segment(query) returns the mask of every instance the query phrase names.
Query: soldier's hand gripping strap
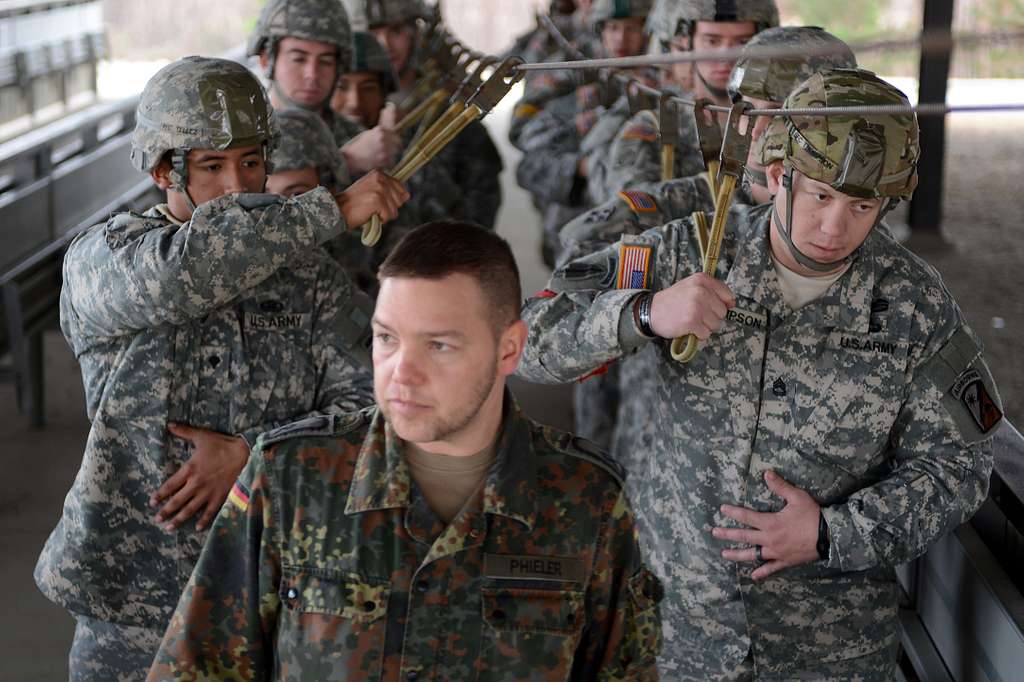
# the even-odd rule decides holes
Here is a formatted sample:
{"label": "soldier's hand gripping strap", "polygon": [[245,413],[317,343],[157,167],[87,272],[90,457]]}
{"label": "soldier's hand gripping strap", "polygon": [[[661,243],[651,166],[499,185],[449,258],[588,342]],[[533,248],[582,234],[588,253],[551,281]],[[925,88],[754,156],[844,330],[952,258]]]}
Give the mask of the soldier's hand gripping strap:
{"label": "soldier's hand gripping strap", "polygon": [[[715,214],[706,249],[703,253],[703,273],[713,277],[716,271],[726,222],[737,184],[741,178],[749,150],[753,128],[753,122],[748,120],[743,133],[739,128],[740,120],[751,106],[748,102],[740,102],[733,105],[727,124],[727,128],[721,151],[719,176],[718,180],[719,188],[715,204]],[[670,349],[673,359],[683,363],[689,362],[695,355],[698,349],[698,339],[693,333],[673,340]]]}
{"label": "soldier's hand gripping strap", "polygon": [[[525,72],[518,70],[518,66],[523,61],[516,57],[510,57],[501,62],[488,79],[481,84],[462,110],[450,124],[430,139],[424,139],[419,150],[410,158],[400,164],[389,174],[400,182],[404,182],[433,158],[449,143],[471,123],[485,116],[505,97],[515,84],[523,78]],[[362,243],[367,246],[372,246],[378,242],[382,232],[380,216],[375,214],[369,223],[363,225]]]}

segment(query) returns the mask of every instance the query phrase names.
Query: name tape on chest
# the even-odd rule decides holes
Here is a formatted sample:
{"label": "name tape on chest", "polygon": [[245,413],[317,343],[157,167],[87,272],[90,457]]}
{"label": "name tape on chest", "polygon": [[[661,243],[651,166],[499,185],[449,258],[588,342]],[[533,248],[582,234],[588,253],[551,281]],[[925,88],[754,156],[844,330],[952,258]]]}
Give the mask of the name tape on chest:
{"label": "name tape on chest", "polygon": [[574,558],[542,556],[528,556],[484,554],[484,575],[489,578],[523,580],[540,580],[581,583],[585,582],[585,568],[583,560]]}
{"label": "name tape on chest", "polygon": [[305,329],[310,325],[311,315],[307,313],[294,313],[284,312],[274,313],[252,312],[243,312],[243,325],[246,330],[257,331],[281,331]]}
{"label": "name tape on chest", "polygon": [[765,330],[767,327],[767,317],[759,313],[738,308],[729,309],[726,316],[727,321],[746,327],[757,330]]}
{"label": "name tape on chest", "polygon": [[648,288],[653,247],[640,245],[632,245],[626,244],[621,247],[616,282],[617,289],[644,289]]}

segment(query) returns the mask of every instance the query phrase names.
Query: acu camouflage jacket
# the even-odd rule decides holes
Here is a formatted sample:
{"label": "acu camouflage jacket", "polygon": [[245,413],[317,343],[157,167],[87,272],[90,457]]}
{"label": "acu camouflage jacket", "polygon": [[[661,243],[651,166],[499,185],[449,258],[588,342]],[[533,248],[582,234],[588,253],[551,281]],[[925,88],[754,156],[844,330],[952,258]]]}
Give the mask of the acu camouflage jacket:
{"label": "acu camouflage jacket", "polygon": [[107,621],[152,628],[165,627],[202,547],[206,533],[197,533],[192,522],[171,533],[157,524],[147,500],[191,455],[190,446],[165,431],[168,420],[242,437],[253,445],[259,433],[309,414],[358,409],[372,402],[372,384],[368,368],[369,302],[354,290],[342,271],[317,245],[337,235],[345,225],[328,190],[318,189],[287,201],[275,195],[226,195],[200,205],[188,223],[177,225],[155,208],[144,215],[120,214],[76,237],[64,259],[61,327],[81,365],[91,426],[80,471],[66,499],[63,514],[38,560],[35,578],[44,595],[74,612]]}
{"label": "acu camouflage jacket", "polygon": [[149,679],[328,680],[656,680],[654,664],[660,629],[657,611],[660,585],[640,563],[631,511],[614,468],[584,442],[527,420],[506,392],[506,415],[494,465],[478,492],[446,528],[430,510],[412,482],[397,437],[374,407],[355,414],[305,420],[265,436],[222,510],[157,655]]}
{"label": "acu camouflage jacket", "polygon": [[[993,383],[976,340],[936,272],[897,243],[884,227],[872,230],[847,272],[822,297],[793,312],[783,301],[771,259],[768,233],[770,205],[733,212],[716,274],[738,298],[722,327],[688,365],[671,359],[668,340],[643,338],[633,322],[632,302],[642,289],[658,291],[702,269],[692,221],[680,219],[574,260],[555,272],[546,292],[528,302],[523,313],[531,332],[519,374],[528,380],[551,383],[574,381],[601,365],[651,343],[660,359],[660,369],[646,395],[655,428],[650,450],[631,455],[631,478],[643,546],[654,571],[665,581],[663,671],[681,679],[687,670],[697,679],[716,679],[750,654],[760,675],[815,676],[819,666],[868,660],[896,641],[897,592],[894,567],[923,553],[939,537],[970,517],[985,498],[992,463],[991,436],[1001,416]],[[720,557],[725,544],[712,538],[712,527],[734,525],[719,509],[725,503],[776,513],[785,504],[764,485],[764,471],[773,470],[823,505],[831,541],[829,560],[788,569],[756,584],[750,578],[752,564],[733,564]]]}

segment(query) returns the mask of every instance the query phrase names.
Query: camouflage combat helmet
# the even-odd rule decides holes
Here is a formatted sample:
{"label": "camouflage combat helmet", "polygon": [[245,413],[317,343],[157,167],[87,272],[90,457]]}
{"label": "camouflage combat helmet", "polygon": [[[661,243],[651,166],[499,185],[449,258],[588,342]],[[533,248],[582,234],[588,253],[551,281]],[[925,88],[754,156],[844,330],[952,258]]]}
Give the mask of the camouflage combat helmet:
{"label": "camouflage combat helmet", "polygon": [[589,14],[589,20],[596,31],[600,32],[605,21],[612,19],[645,18],[651,13],[654,0],[595,0]]}
{"label": "camouflage combat helmet", "polygon": [[353,36],[353,57],[348,72],[369,72],[376,73],[380,78],[381,87],[385,96],[397,90],[397,80],[389,57],[385,49],[373,34],[363,31],[356,31]]}
{"label": "camouflage combat helmet", "polygon": [[664,0],[662,9],[663,15],[658,19],[656,28],[660,32],[656,37],[666,45],[678,35],[692,35],[697,21],[724,22],[753,22],[757,32],[779,25],[779,13],[775,0]]}
{"label": "camouflage combat helmet", "polygon": [[322,118],[314,112],[298,108],[286,108],[276,111],[276,117],[281,133],[280,142],[271,157],[275,172],[299,170],[311,167],[316,168],[320,184],[333,189],[340,189],[349,183],[350,176],[334,141],[333,136]]}
{"label": "camouflage combat helmet", "polygon": [[284,38],[290,37],[336,45],[338,49],[338,63],[344,65],[351,60],[352,39],[350,23],[344,7],[339,0],[268,0],[261,12],[256,26],[248,42],[247,51],[248,56],[256,56],[266,50],[269,57],[268,77],[273,81],[274,64],[276,60],[276,43]]}
{"label": "camouflage combat helmet", "polygon": [[[775,118],[765,132],[759,160],[764,166],[781,159],[785,168],[783,185],[791,190],[794,170],[850,196],[885,199],[875,224],[902,199],[909,198],[917,184],[917,165],[920,153],[917,117],[912,113],[830,116],[788,116]],[[784,109],[884,105],[910,106],[910,102],[902,92],[869,71],[861,69],[836,69],[815,74],[797,86],[784,102]],[[806,267],[823,271],[834,269],[839,263],[820,263],[799,252],[791,241],[792,192],[788,191],[787,213],[785,223],[776,218],[795,258]]]}
{"label": "camouflage combat helmet", "polygon": [[[744,55],[738,59],[732,71],[728,88],[730,95],[735,101],[744,96],[781,104],[797,85],[816,73],[831,69],[856,69],[857,61],[850,47],[843,41],[819,27],[808,26],[794,27],[772,27],[759,33],[744,47]],[[748,53],[765,47],[792,48],[794,52],[800,52],[802,56],[770,57],[748,56]]]}
{"label": "camouflage combat helmet", "polygon": [[364,31],[391,24],[410,22],[420,19],[429,20],[431,15],[428,9],[421,0],[342,0],[347,10],[354,29]]}
{"label": "camouflage combat helmet", "polygon": [[222,150],[263,144],[266,159],[271,154],[279,136],[267,94],[255,76],[244,66],[229,60],[192,56],[177,61],[163,68],[149,80],[140,97],[136,113],[136,125],[131,137],[130,163],[143,173],[152,171],[168,151],[172,153],[172,189],[187,194],[187,168],[185,161],[188,151],[194,149]]}

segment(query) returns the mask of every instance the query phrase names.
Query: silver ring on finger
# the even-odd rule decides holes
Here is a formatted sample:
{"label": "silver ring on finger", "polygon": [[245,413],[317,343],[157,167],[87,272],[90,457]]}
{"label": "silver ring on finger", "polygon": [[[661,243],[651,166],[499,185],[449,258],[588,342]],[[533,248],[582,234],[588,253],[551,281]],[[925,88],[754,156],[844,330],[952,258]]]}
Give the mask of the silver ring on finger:
{"label": "silver ring on finger", "polygon": [[762,545],[755,545],[755,559],[758,564],[763,564],[764,560],[762,552]]}

